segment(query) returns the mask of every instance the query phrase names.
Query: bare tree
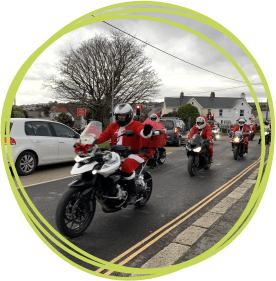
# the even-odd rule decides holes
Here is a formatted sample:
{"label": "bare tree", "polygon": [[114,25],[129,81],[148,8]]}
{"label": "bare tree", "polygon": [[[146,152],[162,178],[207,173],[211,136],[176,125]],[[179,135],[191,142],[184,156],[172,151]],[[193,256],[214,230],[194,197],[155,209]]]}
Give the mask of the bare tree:
{"label": "bare tree", "polygon": [[88,40],[82,42],[78,48],[74,49],[65,50],[61,52],[61,60],[56,64],[57,75],[49,77],[43,86],[51,91],[58,99],[77,102],[93,110],[95,119],[101,121],[105,127],[108,125],[110,117],[112,98],[112,87],[113,67],[114,69],[114,105],[123,102],[132,104],[138,102],[151,99],[158,93],[161,82],[156,73],[152,68],[150,59],[145,56],[145,45],[137,42],[136,40],[116,30],[112,30],[109,34],[99,34]]}

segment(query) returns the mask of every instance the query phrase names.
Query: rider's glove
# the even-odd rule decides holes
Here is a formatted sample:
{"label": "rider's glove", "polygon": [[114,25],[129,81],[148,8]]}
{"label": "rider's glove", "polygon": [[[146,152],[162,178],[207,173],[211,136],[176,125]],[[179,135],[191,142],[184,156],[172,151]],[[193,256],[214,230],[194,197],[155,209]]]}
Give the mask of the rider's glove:
{"label": "rider's glove", "polygon": [[144,128],[143,133],[145,136],[149,135],[153,127],[149,124],[145,124]]}
{"label": "rider's glove", "polygon": [[93,143],[92,142],[93,145],[97,144],[98,139],[96,137]]}

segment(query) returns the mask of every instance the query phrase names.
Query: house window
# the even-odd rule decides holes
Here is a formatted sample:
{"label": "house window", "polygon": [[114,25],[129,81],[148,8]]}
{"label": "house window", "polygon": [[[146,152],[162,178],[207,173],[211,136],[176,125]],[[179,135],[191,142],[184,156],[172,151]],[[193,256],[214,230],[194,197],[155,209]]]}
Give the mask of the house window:
{"label": "house window", "polygon": [[177,108],[175,108],[174,107],[173,112],[176,112],[177,110]]}
{"label": "house window", "polygon": [[244,110],[240,110],[240,116],[244,116]]}
{"label": "house window", "polygon": [[194,102],[191,103],[194,104]]}
{"label": "house window", "polygon": [[222,116],[223,110],[221,108],[219,111],[219,116]]}
{"label": "house window", "polygon": [[211,114],[211,109],[208,109],[208,114]]}

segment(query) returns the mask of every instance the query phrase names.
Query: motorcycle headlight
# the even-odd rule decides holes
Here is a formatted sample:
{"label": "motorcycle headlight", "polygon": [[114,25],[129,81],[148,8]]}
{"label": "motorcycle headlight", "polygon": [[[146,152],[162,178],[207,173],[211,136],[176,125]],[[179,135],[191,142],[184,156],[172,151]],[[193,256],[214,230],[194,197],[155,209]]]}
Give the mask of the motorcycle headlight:
{"label": "motorcycle headlight", "polygon": [[241,140],[237,137],[235,137],[234,140],[234,142],[239,142]]}
{"label": "motorcycle headlight", "polygon": [[269,133],[270,132],[265,132],[265,135],[268,135]]}
{"label": "motorcycle headlight", "polygon": [[192,150],[195,152],[200,152],[202,149],[202,147],[199,147]]}

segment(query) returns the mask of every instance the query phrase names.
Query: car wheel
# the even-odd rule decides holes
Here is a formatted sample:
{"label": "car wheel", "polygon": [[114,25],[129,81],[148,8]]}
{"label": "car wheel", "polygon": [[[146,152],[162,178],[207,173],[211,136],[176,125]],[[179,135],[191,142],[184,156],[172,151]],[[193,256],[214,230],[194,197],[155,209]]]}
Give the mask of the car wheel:
{"label": "car wheel", "polygon": [[31,174],[36,168],[37,164],[37,160],[35,155],[31,152],[25,152],[21,153],[16,162],[16,168],[19,175],[23,176]]}
{"label": "car wheel", "polygon": [[178,147],[180,147],[182,142],[181,137],[177,140],[176,145]]}

